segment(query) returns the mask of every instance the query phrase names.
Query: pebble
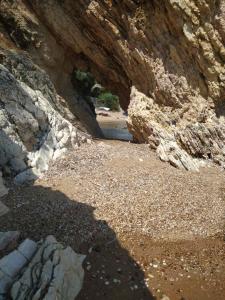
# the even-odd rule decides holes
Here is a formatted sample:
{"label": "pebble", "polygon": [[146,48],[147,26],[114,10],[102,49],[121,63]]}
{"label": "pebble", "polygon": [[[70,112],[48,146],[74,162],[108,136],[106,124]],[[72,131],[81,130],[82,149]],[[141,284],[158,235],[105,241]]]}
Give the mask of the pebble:
{"label": "pebble", "polygon": [[114,283],[119,283],[117,284],[121,283],[121,281],[115,278],[113,280]]}

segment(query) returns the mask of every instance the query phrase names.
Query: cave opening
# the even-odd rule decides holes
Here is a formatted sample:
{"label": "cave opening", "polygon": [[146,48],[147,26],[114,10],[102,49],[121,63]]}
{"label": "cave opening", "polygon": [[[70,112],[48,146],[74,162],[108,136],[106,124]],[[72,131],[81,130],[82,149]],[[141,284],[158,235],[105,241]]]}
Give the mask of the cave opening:
{"label": "cave opening", "polygon": [[127,112],[122,109],[118,95],[113,94],[110,90],[101,85],[89,71],[83,71],[79,69],[74,69],[72,77],[72,82],[78,94],[89,106],[94,114],[99,125],[104,139],[120,140],[127,141],[133,141],[133,136],[129,132],[127,126]]}

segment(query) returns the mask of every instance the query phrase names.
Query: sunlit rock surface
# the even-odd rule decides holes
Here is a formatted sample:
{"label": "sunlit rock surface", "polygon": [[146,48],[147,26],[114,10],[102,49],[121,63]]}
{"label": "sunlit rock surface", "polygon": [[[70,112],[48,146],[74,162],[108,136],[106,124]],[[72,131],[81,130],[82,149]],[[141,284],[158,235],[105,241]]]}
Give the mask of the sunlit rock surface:
{"label": "sunlit rock surface", "polygon": [[[71,104],[74,100],[74,92],[71,86],[70,75],[75,67],[92,72],[100,83],[109,88],[119,95],[122,107],[126,110],[130,102],[131,87],[135,86],[138,91],[146,96],[146,107],[138,111],[140,104],[133,104],[130,110],[130,117],[129,128],[139,142],[148,142],[154,138],[150,130],[141,136],[142,127],[149,127],[149,119],[143,120],[143,113],[152,115],[156,109],[161,117],[150,121],[154,133],[160,131],[160,148],[156,147],[161,158],[186,169],[195,169],[195,164],[189,156],[193,157],[199,160],[211,160],[222,165],[224,161],[224,129],[225,69],[224,65],[225,57],[225,6],[223,1],[204,0],[200,1],[194,0],[138,1],[68,0],[24,1],[20,0],[8,1],[4,0],[1,4],[0,13],[0,21],[2,25],[3,38],[1,44],[5,47],[19,48],[28,51],[35,62],[47,71],[57,89],[66,99]],[[81,121],[87,120],[84,114],[77,109]],[[137,108],[134,121],[134,105]],[[162,118],[166,123],[166,127],[162,126]],[[174,151],[178,157],[174,162]],[[168,144],[167,139],[171,140],[171,148]],[[166,156],[169,151],[170,159]],[[91,122],[85,121],[90,126]]]}

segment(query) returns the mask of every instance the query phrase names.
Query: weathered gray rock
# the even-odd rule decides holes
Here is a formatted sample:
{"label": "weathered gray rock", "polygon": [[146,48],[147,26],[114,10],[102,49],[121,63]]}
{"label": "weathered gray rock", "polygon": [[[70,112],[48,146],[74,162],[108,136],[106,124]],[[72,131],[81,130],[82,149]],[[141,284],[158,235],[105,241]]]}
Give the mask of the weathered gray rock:
{"label": "weathered gray rock", "polygon": [[167,162],[168,162],[175,167],[182,169],[184,169],[194,171],[198,171],[200,164],[183,150],[178,145],[175,141],[171,140],[172,141],[164,140],[162,139],[160,144],[157,149],[157,153],[161,160]]}
{"label": "weathered gray rock", "polygon": [[50,236],[44,241],[39,244],[39,248],[29,265],[19,280],[12,285],[11,294],[12,299],[22,300],[23,299],[39,299],[52,300],[57,299],[74,300],[82,286],[84,272],[82,266],[84,256],[76,254],[70,247],[65,248],[56,241],[54,237]]}
{"label": "weathered gray rock", "polygon": [[[74,300],[82,287],[84,272],[82,265],[85,256],[76,253],[69,247],[65,247],[56,241],[56,239],[52,236],[50,236],[38,243],[28,239],[22,242],[17,249],[5,256],[0,261],[0,299],[8,299],[7,295],[11,294],[11,299],[23,300],[25,299],[29,300],[33,299],[40,300],[53,300],[57,299],[68,300]],[[7,247],[14,240],[18,238],[18,232],[0,232],[0,250]]]}
{"label": "weathered gray rock", "polygon": [[8,190],[5,186],[3,180],[1,170],[0,172],[0,197],[1,197],[8,193]]}
{"label": "weathered gray rock", "polygon": [[162,111],[152,98],[148,97],[133,87],[131,95],[131,103],[129,109],[128,127],[137,141],[148,143],[152,149],[155,149],[160,158],[164,161],[170,162],[173,166],[193,171],[198,170],[199,167],[212,162],[225,167],[225,132],[224,117],[218,119],[213,111],[202,116],[202,119],[197,121],[192,124],[184,120],[180,119],[179,115],[170,118],[168,113]]}
{"label": "weathered gray rock", "polygon": [[40,177],[41,173],[40,171],[35,168],[32,168],[28,169],[26,171],[22,172],[15,176],[14,180],[15,184],[19,184],[18,185],[25,183],[24,182],[30,181],[34,181],[38,178]]}
{"label": "weathered gray rock", "polygon": [[[62,1],[46,0],[12,1],[2,0],[0,10],[3,31],[1,44],[3,48],[16,47],[27,51],[35,62],[49,74],[58,90],[78,113],[80,120],[87,120],[86,115],[90,116],[90,107],[76,96],[71,83],[71,75],[76,68],[90,71],[96,76],[97,80],[120,96],[121,105],[125,110],[130,104],[130,91],[132,84],[149,99],[138,114],[139,105],[130,110],[129,128],[138,141],[148,143],[153,137],[149,130],[160,131],[171,136],[172,147],[162,141],[161,156],[165,158],[163,153],[169,152],[167,160],[174,164],[189,168],[190,162],[189,156],[199,159],[206,159],[224,165],[224,138],[220,135],[224,133],[225,100],[225,27],[224,23],[225,9],[224,1],[195,0],[135,1],[72,0]],[[24,112],[23,119],[29,121],[30,115]],[[31,75],[30,88],[36,89]],[[38,131],[34,121],[33,131]],[[16,124],[20,125],[20,119],[15,119]],[[174,153],[182,159],[175,159]],[[28,67],[28,77],[32,73]],[[27,129],[26,139],[30,139]],[[85,122],[90,126],[94,122]],[[171,154],[171,147],[175,149]],[[143,115],[145,110],[147,118]]]}
{"label": "weathered gray rock", "polygon": [[20,232],[16,231],[9,231],[7,232],[0,232],[0,252],[1,252],[7,249],[15,248],[20,235]]}
{"label": "weathered gray rock", "polygon": [[29,261],[32,257],[33,256],[37,249],[37,243],[29,239],[25,239],[27,240],[23,241],[18,248],[18,251]]}
{"label": "weathered gray rock", "polygon": [[[61,105],[61,98],[56,93],[52,84],[47,75],[30,61],[26,55],[22,54],[17,54],[7,51],[0,51],[2,66],[0,63],[0,104],[1,108],[0,113],[0,167],[4,168],[8,167],[14,176],[16,175],[15,182],[20,184],[28,180],[35,180],[40,174],[48,169],[49,161],[58,157],[69,148],[76,148],[80,143],[85,142],[88,136],[84,133],[80,132],[72,123],[75,119],[71,114],[65,105]],[[0,175],[0,193],[2,194],[6,192],[2,183]]]}
{"label": "weathered gray rock", "polygon": [[9,254],[1,259],[0,262],[0,270],[5,274],[13,279],[17,275],[18,275],[21,270],[26,264],[29,261],[17,250],[15,250]]}

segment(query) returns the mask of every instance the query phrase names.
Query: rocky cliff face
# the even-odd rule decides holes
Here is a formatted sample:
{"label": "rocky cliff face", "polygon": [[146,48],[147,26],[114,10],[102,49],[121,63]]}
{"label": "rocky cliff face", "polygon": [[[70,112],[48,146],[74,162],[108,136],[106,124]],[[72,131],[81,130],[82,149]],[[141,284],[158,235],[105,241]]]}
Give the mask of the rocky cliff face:
{"label": "rocky cliff face", "polygon": [[[225,132],[224,125],[225,69],[224,65],[225,57],[225,5],[223,0],[168,0],[164,1],[130,0],[121,1],[111,0],[76,0],[49,0],[43,1],[1,0],[0,18],[7,41],[0,41],[8,46],[12,44],[29,52],[35,62],[47,71],[58,91],[69,102],[78,103],[69,79],[73,67],[91,71],[100,82],[118,94],[123,108],[127,108],[130,102],[131,87],[134,86],[131,97],[132,103],[129,110],[129,128],[137,141],[150,143],[151,147],[156,148],[161,158],[186,169],[197,169],[200,159],[208,159],[223,165],[225,160],[224,138]],[[91,120],[85,117],[85,109],[80,105],[76,104],[81,119],[88,119],[87,123],[90,128]]]}
{"label": "rocky cliff face", "polygon": [[70,147],[76,148],[80,143],[87,141],[88,135],[76,128],[76,119],[69,111],[62,99],[56,92],[53,85],[46,74],[40,69],[24,54],[5,51],[0,51],[0,121],[0,166],[4,175],[16,176],[15,178],[16,182],[21,183],[28,179],[35,179],[44,171],[48,169],[48,164],[51,159],[55,159],[66,151]]}

